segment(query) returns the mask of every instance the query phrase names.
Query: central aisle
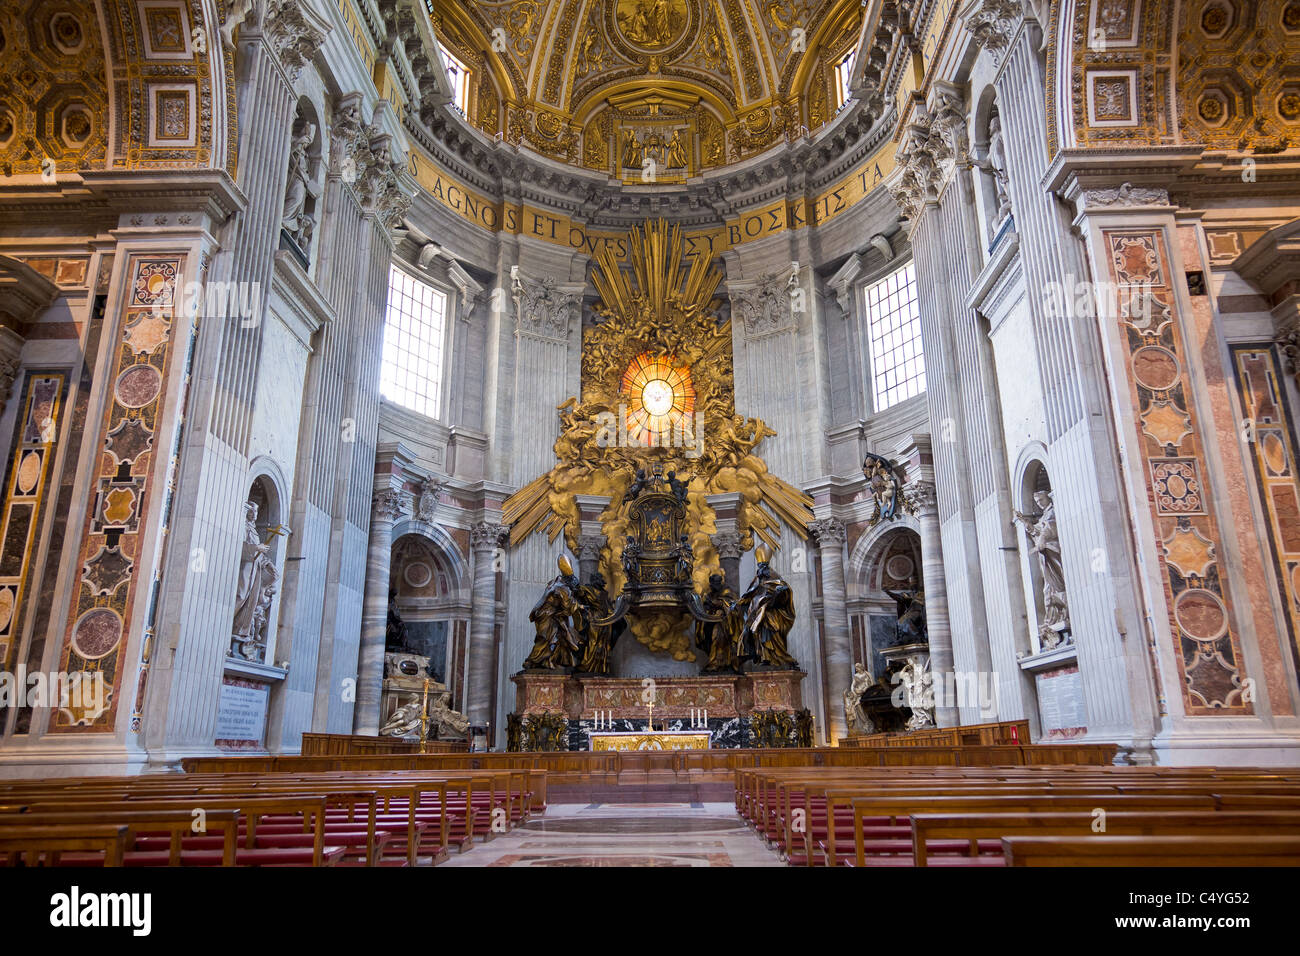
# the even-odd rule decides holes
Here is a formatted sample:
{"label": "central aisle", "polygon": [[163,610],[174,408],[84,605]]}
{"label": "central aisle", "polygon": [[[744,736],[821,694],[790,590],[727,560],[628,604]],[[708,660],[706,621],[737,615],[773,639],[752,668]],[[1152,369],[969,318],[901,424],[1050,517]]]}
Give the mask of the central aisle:
{"label": "central aisle", "polygon": [[737,815],[733,803],[599,804],[561,804],[549,806],[544,814],[487,843],[476,843],[469,852],[453,856],[442,866],[652,866],[656,867],[761,866],[783,866],[782,862]]}

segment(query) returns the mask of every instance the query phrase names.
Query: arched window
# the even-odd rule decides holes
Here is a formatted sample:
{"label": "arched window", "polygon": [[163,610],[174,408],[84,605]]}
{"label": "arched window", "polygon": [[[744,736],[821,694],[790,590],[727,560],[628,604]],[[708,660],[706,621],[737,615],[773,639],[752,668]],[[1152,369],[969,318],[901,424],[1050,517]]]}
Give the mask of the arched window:
{"label": "arched window", "polygon": [[463,115],[468,116],[469,93],[470,87],[470,72],[468,67],[461,61],[445,46],[440,44],[439,49],[445,64],[453,93],[453,105],[460,110]]}
{"label": "arched window", "polygon": [[909,263],[865,289],[874,412],[879,411],[926,391],[925,369],[917,300],[914,264]]}
{"label": "arched window", "polygon": [[850,99],[850,86],[857,52],[854,48],[837,63],[835,68],[836,82],[835,86],[836,92],[836,109],[841,108]]}
{"label": "arched window", "polygon": [[436,419],[440,415],[446,316],[448,298],[445,293],[415,278],[396,266],[391,266],[381,374],[381,392],[384,397],[404,407]]}

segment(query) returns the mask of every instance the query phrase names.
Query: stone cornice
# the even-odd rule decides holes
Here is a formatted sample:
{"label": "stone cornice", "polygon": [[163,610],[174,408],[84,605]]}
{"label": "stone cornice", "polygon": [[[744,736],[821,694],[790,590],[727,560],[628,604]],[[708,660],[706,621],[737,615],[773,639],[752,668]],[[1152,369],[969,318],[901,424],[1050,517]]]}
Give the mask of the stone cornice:
{"label": "stone cornice", "polygon": [[1054,158],[1040,182],[1043,188],[1071,199],[1080,192],[1114,190],[1128,184],[1134,189],[1163,189],[1168,193],[1171,204],[1177,206],[1206,201],[1223,203],[1235,199],[1254,201],[1266,196],[1294,197],[1296,179],[1300,177],[1300,151],[1263,155],[1230,154],[1221,150],[1206,150],[1196,146],[1154,147],[1102,149],[1094,148],[1061,150]]}
{"label": "stone cornice", "polygon": [[424,111],[419,119],[408,112],[404,126],[411,138],[428,152],[443,171],[495,199],[507,198],[512,202],[528,201],[559,211],[586,225],[618,231],[626,229],[650,216],[666,215],[686,226],[719,226],[731,215],[776,201],[805,198],[844,178],[887,144],[896,114],[892,108],[882,122],[861,103],[853,102],[815,135],[783,141],[765,152],[710,172],[677,188],[648,189],[636,183],[625,183],[598,172],[577,168],[483,134],[453,110],[441,107]]}
{"label": "stone cornice", "polygon": [[60,294],[57,286],[23,262],[8,256],[0,255],[0,322],[5,326],[16,326],[13,331],[21,336],[28,325],[37,320]]}
{"label": "stone cornice", "polygon": [[0,185],[0,221],[11,215],[18,215],[26,224],[38,213],[57,213],[61,216],[119,215],[128,212],[192,212],[208,216],[216,224],[245,208],[248,201],[225,170],[174,169],[141,171],[86,171],[50,186],[17,178]]}

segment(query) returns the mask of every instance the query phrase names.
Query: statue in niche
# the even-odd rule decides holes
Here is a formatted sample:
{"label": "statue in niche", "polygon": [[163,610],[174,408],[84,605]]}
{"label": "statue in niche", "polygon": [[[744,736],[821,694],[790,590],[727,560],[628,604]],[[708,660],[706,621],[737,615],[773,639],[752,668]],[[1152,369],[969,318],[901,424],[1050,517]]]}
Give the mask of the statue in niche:
{"label": "statue in niche", "polygon": [[558,561],[560,573],[550,583],[534,608],[530,611],[529,620],[534,623],[536,632],[535,645],[522,666],[526,669],[551,669],[573,667],[582,648],[581,634],[586,628],[586,613],[578,597],[580,583],[567,557],[562,554]]}
{"label": "statue in niche", "polygon": [[1042,582],[1043,618],[1039,628],[1039,638],[1044,650],[1054,649],[1065,640],[1069,627],[1069,619],[1062,557],[1051,491],[1037,491],[1033,497],[1034,503],[1041,510],[1038,515],[1032,516],[1016,511],[1014,520],[1023,525],[1032,550],[1038,556]]}
{"label": "statue in niche", "polygon": [[875,685],[873,680],[863,663],[859,662],[854,665],[854,674],[849,688],[844,692],[843,699],[846,722],[849,735],[864,735],[877,733],[875,725],[863,706],[863,696]]}
{"label": "statue in niche", "polygon": [[232,632],[231,656],[240,656],[249,661],[261,661],[265,655],[267,623],[278,580],[279,573],[270,554],[270,543],[262,543],[256,524],[259,511],[256,502],[248,501],[245,505],[246,523]]}
{"label": "statue in niche", "polygon": [[737,641],[738,656],[762,666],[785,669],[798,669],[798,664],[788,652],[787,637],[796,617],[791,587],[771,568],[766,550],[760,547],[756,554],[758,561],[754,580],[732,609],[743,622]]}
{"label": "statue in niche", "polygon": [[705,612],[710,616],[721,615],[721,621],[696,623],[696,645],[707,654],[707,661],[702,670],[706,673],[723,672],[742,672],[742,662],[737,653],[737,641],[741,622],[731,608],[735,599],[732,591],[726,586],[724,577],[717,573],[710,575],[708,589],[701,603]]}
{"label": "statue in niche", "polygon": [[992,220],[993,227],[999,224],[1010,214],[1011,207],[1008,189],[1008,176],[1006,170],[1006,155],[999,113],[995,112],[990,116],[989,127],[989,141],[986,158],[978,163],[978,167],[992,178],[997,207]]}
{"label": "statue in niche", "polygon": [[308,151],[316,137],[316,125],[309,121],[304,121],[300,132],[293,136],[289,160],[289,174],[282,216],[281,227],[294,241],[303,252],[308,250],[314,224],[306,208],[308,197],[315,199],[319,189],[312,180],[310,172],[310,159]]}
{"label": "statue in niche", "polygon": [[598,570],[589,575],[588,583],[579,587],[577,596],[586,611],[585,618],[586,627],[583,646],[577,670],[590,674],[609,676],[611,650],[626,626],[622,621],[604,625],[596,625],[593,621],[610,617],[613,612],[613,606],[608,593],[605,579]]}
{"label": "statue in niche", "polygon": [[928,639],[924,590],[919,589],[896,592],[884,589],[885,593],[896,601],[898,617],[897,628],[899,644],[926,643]]}

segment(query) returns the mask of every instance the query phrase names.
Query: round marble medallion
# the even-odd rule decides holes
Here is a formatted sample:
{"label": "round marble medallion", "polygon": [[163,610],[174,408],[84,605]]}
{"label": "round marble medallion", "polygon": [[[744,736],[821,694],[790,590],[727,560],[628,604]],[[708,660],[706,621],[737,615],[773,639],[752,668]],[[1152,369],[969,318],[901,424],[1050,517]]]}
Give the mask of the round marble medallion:
{"label": "round marble medallion", "polygon": [[109,608],[93,608],[82,615],[75,624],[72,639],[73,646],[79,655],[88,660],[95,660],[105,656],[116,648],[121,639],[123,628],[122,620],[115,611]]}
{"label": "round marble medallion", "polygon": [[154,400],[160,392],[162,379],[157,369],[147,363],[132,366],[120,374],[115,387],[115,395],[119,403],[128,408],[140,408]]}
{"label": "round marble medallion", "polygon": [[1217,639],[1227,632],[1228,620],[1227,610],[1218,596],[1209,590],[1193,588],[1182,592],[1176,599],[1174,609],[1176,621],[1183,632],[1195,640],[1209,642]]}

